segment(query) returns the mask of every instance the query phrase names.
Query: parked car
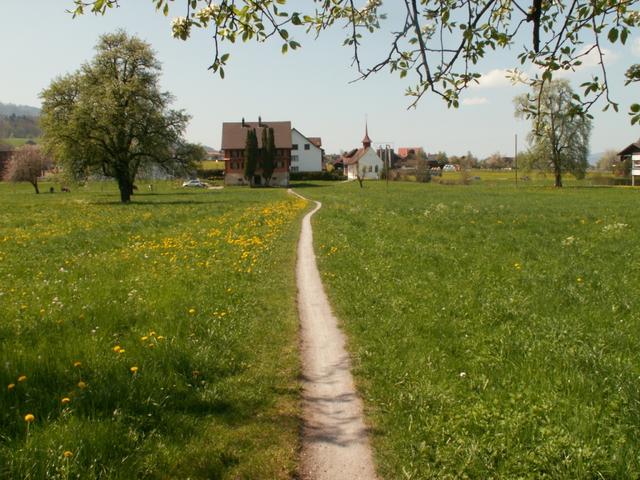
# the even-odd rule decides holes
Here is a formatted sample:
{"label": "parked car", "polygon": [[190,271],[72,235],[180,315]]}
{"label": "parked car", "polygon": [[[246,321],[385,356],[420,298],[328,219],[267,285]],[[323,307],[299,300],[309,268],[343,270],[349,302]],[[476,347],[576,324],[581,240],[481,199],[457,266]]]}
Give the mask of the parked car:
{"label": "parked car", "polygon": [[203,182],[198,179],[194,179],[186,181],[182,184],[182,187],[187,187],[206,188],[207,184]]}

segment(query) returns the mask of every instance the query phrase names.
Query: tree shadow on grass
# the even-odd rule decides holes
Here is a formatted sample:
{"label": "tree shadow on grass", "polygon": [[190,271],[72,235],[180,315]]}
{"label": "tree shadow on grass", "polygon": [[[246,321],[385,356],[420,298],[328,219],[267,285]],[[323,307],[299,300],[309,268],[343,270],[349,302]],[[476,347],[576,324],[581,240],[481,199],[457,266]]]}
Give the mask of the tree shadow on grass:
{"label": "tree shadow on grass", "polygon": [[327,182],[323,184],[319,184],[306,182],[293,182],[290,184],[290,188],[294,189],[301,188],[301,189],[308,188],[314,188],[318,187],[323,188],[327,187],[332,186],[335,184]]}

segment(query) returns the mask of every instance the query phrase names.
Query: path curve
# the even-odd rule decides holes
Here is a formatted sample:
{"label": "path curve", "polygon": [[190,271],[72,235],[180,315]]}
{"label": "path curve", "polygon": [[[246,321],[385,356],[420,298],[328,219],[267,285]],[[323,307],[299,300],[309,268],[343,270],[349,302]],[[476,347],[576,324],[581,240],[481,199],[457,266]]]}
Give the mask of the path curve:
{"label": "path curve", "polygon": [[[351,372],[351,362],[345,348],[345,336],[339,329],[324,290],[316,263],[311,224],[311,218],[323,205],[315,200],[316,207],[304,217],[298,246],[296,275],[298,292],[298,308],[301,325],[301,342],[303,370],[303,407],[304,423],[301,472],[304,480],[376,480],[376,476],[366,427],[362,417],[362,402],[356,393]],[[308,200],[290,189],[289,193]]]}

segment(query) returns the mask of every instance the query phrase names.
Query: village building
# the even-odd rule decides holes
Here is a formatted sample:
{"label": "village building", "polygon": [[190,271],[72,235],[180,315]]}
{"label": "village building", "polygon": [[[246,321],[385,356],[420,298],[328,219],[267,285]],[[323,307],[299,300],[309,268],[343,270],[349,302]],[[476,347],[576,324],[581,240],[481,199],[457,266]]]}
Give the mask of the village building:
{"label": "village building", "polygon": [[620,158],[621,162],[629,160],[631,163],[631,173],[632,185],[635,186],[635,177],[640,175],[640,140],[639,140],[627,146],[627,147],[617,154]]}
{"label": "village building", "polygon": [[342,162],[344,165],[344,171],[348,179],[357,179],[358,177],[366,179],[380,179],[383,169],[383,162],[376,152],[371,146],[371,140],[368,135],[368,125],[365,129],[365,136],[362,141],[363,147],[349,152],[342,157]]}
{"label": "village building", "polygon": [[291,161],[290,172],[319,172],[323,170],[323,153],[321,138],[317,137],[306,137],[295,128],[291,129]]}
{"label": "village building", "polygon": [[[250,183],[244,176],[245,150],[248,132],[252,129],[256,131],[259,149],[263,149],[262,140],[262,133],[264,129],[273,128],[276,149],[275,166],[270,185],[275,186],[289,186],[289,171],[291,160],[291,121],[263,122],[259,116],[258,122],[247,122],[243,119],[239,122],[227,122],[223,123],[221,147],[225,164],[225,185],[246,185]],[[253,181],[254,186],[264,184],[261,158],[258,156],[258,162]]]}

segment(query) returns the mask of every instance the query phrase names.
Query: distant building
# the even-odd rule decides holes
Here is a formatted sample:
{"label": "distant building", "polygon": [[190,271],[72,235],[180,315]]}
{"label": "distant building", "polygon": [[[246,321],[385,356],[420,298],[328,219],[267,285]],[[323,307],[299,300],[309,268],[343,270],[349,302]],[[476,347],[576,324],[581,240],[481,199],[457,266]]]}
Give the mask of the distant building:
{"label": "distant building", "polygon": [[397,152],[397,156],[403,159],[405,159],[410,156],[415,156],[420,154],[424,155],[425,153],[422,147],[399,147]]}
{"label": "distant building", "polygon": [[349,152],[342,157],[342,162],[344,165],[345,173],[349,179],[357,179],[359,174],[361,178],[370,179],[380,179],[383,168],[383,162],[373,148],[371,148],[371,140],[368,135],[368,126],[365,127],[365,136],[362,141],[363,147]]}
{"label": "distant building", "polygon": [[635,186],[635,177],[640,175],[640,140],[639,140],[627,146],[627,147],[617,154],[620,158],[621,162],[628,160],[631,162],[631,171],[632,185]]}
{"label": "distant building", "polygon": [[3,145],[0,145],[0,180],[4,179],[3,178],[4,172],[7,165],[13,153],[12,147]]}
{"label": "distant building", "polygon": [[[249,183],[244,177],[244,163],[247,132],[254,128],[258,139],[258,147],[262,149],[262,131],[266,128],[273,128],[276,150],[275,167],[270,184],[276,186],[287,186],[289,182],[289,172],[291,157],[291,121],[285,121],[273,122],[269,121],[263,122],[260,117],[257,122],[245,122],[243,118],[241,122],[227,122],[223,123],[221,148],[223,152],[225,167],[225,185],[244,185]],[[263,183],[262,175],[261,159],[259,158],[253,181],[256,186]]]}
{"label": "distant building", "polygon": [[319,172],[323,170],[323,151],[321,147],[321,138],[317,137],[306,137],[295,128],[291,129],[291,161],[290,172]]}

